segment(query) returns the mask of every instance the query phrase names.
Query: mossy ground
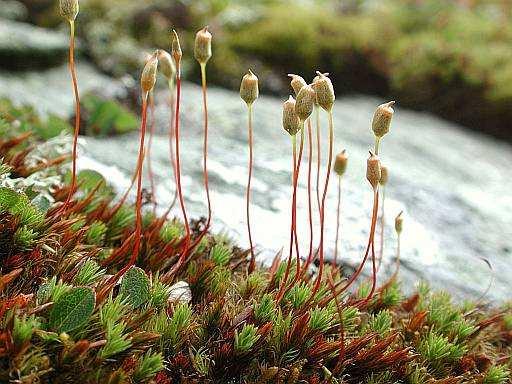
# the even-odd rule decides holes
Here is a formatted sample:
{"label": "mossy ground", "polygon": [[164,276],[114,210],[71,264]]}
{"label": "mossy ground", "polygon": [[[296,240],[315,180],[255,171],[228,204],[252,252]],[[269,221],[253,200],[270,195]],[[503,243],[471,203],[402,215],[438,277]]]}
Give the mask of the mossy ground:
{"label": "mossy ground", "polygon": [[[144,240],[136,265],[125,274],[118,285],[109,290],[108,279],[126,264],[131,252],[129,238],[134,226],[134,208],[128,204],[115,209],[116,197],[103,178],[94,171],[83,171],[78,178],[80,187],[64,215],[58,202],[65,199],[68,189],[61,164],[68,159],[59,135],[44,145],[34,123],[12,110],[10,114],[3,113],[0,128],[0,247],[0,382],[5,383],[306,383],[511,383],[509,371],[512,366],[512,307],[495,308],[479,303],[455,303],[445,292],[433,292],[424,284],[420,284],[411,296],[403,296],[398,281],[392,280],[380,287],[373,298],[367,300],[368,282],[360,279],[358,288],[332,296],[332,287],[343,284],[342,269],[328,267],[318,293],[312,295],[314,271],[296,279],[293,263],[287,291],[278,303],[275,298],[284,277],[286,261],[276,260],[270,268],[260,266],[253,274],[247,275],[248,253],[222,234],[209,234],[200,242],[182,269],[172,269],[180,255],[183,238],[183,225],[176,219],[162,220],[149,212],[144,215]],[[197,238],[205,223],[200,220],[193,223],[193,237]]]}

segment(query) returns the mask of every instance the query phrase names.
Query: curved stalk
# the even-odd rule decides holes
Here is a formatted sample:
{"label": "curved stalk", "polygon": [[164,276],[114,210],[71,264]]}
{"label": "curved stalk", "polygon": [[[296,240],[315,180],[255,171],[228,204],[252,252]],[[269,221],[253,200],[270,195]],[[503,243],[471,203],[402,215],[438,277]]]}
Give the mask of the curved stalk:
{"label": "curved stalk", "polygon": [[326,176],[322,198],[321,203],[320,217],[321,221],[320,226],[320,235],[319,258],[319,269],[317,278],[312,294],[313,297],[317,293],[320,287],[324,266],[324,247],[325,205],[329,182],[332,164],[333,152],[334,132],[333,115],[332,110],[328,112],[329,126],[329,153]]}
{"label": "curved stalk", "polygon": [[317,154],[317,159],[316,182],[316,192],[318,211],[321,220],[321,214],[320,191],[320,180],[321,158],[321,143],[320,120],[320,107],[316,105],[315,109],[316,127]]}
{"label": "curved stalk", "polygon": [[335,247],[335,251],[332,265],[335,266],[337,265],[338,251],[339,240],[340,228],[340,217],[341,195],[341,176],[338,176],[337,200],[337,217],[336,228]]}
{"label": "curved stalk", "polygon": [[70,36],[69,59],[69,69],[72,80],[73,92],[75,100],[75,123],[73,140],[72,151],[72,172],[70,189],[66,200],[63,206],[63,210],[66,210],[76,189],[77,161],[77,146],[80,127],[80,101],[76,71],[75,60],[75,25],[74,21],[70,21]]}
{"label": "curved stalk", "polygon": [[169,158],[171,165],[174,183],[174,194],[170,204],[163,216],[163,219],[166,220],[171,211],[175,205],[178,197],[177,188],[177,183],[176,179],[177,175],[176,168],[176,159],[174,147],[174,136],[175,134],[174,119],[175,103],[173,94],[174,84],[171,78],[168,82],[168,87],[170,95],[170,99],[169,99],[171,114],[170,112],[169,128],[168,132],[169,134]]}
{"label": "curved stalk", "polygon": [[308,119],[308,188],[308,208],[309,228],[310,234],[309,251],[307,260],[305,264],[304,268],[307,268],[311,262],[313,257],[313,240],[314,242],[313,233],[313,225],[312,208],[311,185],[312,158],[313,154],[312,139],[312,126],[311,121],[312,120]]}
{"label": "curved stalk", "polygon": [[147,149],[147,155],[148,175],[150,184],[151,196],[151,201],[153,205],[153,213],[156,214],[157,203],[156,198],[156,191],[153,171],[152,168],[152,161],[151,152],[155,127],[155,108],[154,95],[153,90],[149,96],[149,100],[150,118],[151,120],[149,133],[149,137]]}
{"label": "curved stalk", "polygon": [[250,199],[251,185],[253,162],[253,138],[252,115],[252,104],[248,104],[248,133],[249,155],[249,166],[247,187],[246,194],[246,210],[247,226],[250,248],[251,258],[249,268],[249,273],[253,272],[255,268],[255,258],[254,249],[251,231],[250,218]]}
{"label": "curved stalk", "polygon": [[385,186],[382,186],[381,192],[382,200],[381,208],[380,223],[379,222],[380,228],[380,245],[378,257],[378,262],[377,271],[381,269],[380,268],[382,263],[384,247],[384,240],[385,218]]}
{"label": "curved stalk", "polygon": [[[208,152],[208,117],[207,94],[206,65],[205,62],[199,65],[201,69],[202,89],[203,101],[204,123],[204,132],[203,155],[203,171],[204,185],[206,193],[207,198],[208,214],[207,222],[205,226],[205,229],[204,233],[208,230],[210,226],[212,213],[210,197],[209,186],[209,181],[207,164]],[[204,234],[203,233],[201,237],[205,235]]]}

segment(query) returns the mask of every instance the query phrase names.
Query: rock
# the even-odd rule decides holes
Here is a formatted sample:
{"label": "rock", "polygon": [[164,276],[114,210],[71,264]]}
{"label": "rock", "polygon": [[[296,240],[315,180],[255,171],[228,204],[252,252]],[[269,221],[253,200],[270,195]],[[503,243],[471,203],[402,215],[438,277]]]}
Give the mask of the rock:
{"label": "rock", "polygon": [[[73,113],[74,103],[68,66],[65,64],[55,68],[44,70],[25,72],[10,72],[0,70],[0,97],[10,98],[16,105],[27,105],[32,106],[40,113],[44,115],[53,114],[63,118],[70,118]],[[77,73],[80,94],[84,95],[93,91],[106,98],[126,97],[126,91],[122,82],[108,77],[100,73],[91,65],[81,60],[77,64]]]}
{"label": "rock", "polygon": [[[510,189],[512,154],[510,146],[429,115],[405,110],[398,104],[390,133],[381,142],[381,157],[390,174],[386,194],[386,220],[383,265],[381,279],[393,272],[396,243],[393,219],[401,210],[405,210],[402,238],[402,263],[400,276],[407,290],[411,290],[419,279],[427,280],[436,288],[447,289],[460,298],[465,297],[477,299],[485,290],[493,275],[482,258],[488,258],[496,272],[495,283],[486,298],[498,300],[507,299],[510,290],[512,222]],[[257,245],[260,260],[269,260],[283,247],[287,251],[290,214],[291,142],[281,126],[281,99],[262,95],[254,106],[254,141],[255,159],[251,207],[253,238]],[[210,143],[209,148],[209,168],[214,230],[229,230],[243,248],[248,244],[245,222],[245,187],[247,175],[247,146],[246,109],[237,93],[211,87],[209,92]],[[334,110],[336,137],[335,152],[347,148],[350,160],[342,185],[341,261],[346,265],[356,266],[361,260],[368,237],[372,194],[365,177],[366,158],[373,143],[370,124],[375,107],[383,101],[362,96],[337,99]],[[182,119],[182,182],[189,216],[196,217],[206,214],[202,174],[202,122],[201,89],[187,83],[183,88]],[[89,157],[108,165],[106,178],[116,183],[120,192],[128,185],[135,166],[139,135],[134,133],[109,139],[86,139],[84,162]],[[168,152],[169,145],[167,136],[158,136],[153,140],[152,157],[160,208],[164,211],[174,195],[174,186]],[[307,150],[306,146],[298,194],[298,230],[303,257],[308,248],[307,205]],[[326,215],[326,250],[328,258],[333,254],[336,216],[336,178],[331,178]],[[168,92],[161,91],[157,94],[156,129],[163,134],[169,127]],[[318,215],[315,202],[315,245],[318,241]],[[327,136],[325,114],[321,114],[323,139]],[[178,217],[182,217],[177,205],[172,212]],[[120,179],[119,169],[126,175]]]}
{"label": "rock", "polygon": [[0,19],[0,67],[17,70],[32,68],[41,68],[54,66],[63,63],[67,57],[69,43],[68,36],[63,32],[58,32],[45,29],[28,24],[5,19]]}
{"label": "rock", "polygon": [[18,1],[8,0],[4,0],[0,9],[0,18],[4,18],[12,20],[25,20],[28,15],[28,11],[24,4],[23,4]]}

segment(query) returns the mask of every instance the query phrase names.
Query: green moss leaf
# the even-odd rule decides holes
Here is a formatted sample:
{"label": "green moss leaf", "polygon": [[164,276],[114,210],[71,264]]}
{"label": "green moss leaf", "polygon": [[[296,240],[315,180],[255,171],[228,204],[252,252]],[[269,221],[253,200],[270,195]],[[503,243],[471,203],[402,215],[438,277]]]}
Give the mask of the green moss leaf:
{"label": "green moss leaf", "polygon": [[69,332],[76,329],[88,321],[94,310],[96,300],[94,290],[88,287],[77,287],[72,289],[57,301],[50,312],[49,321],[50,328],[55,330],[58,332]]}
{"label": "green moss leaf", "polygon": [[133,267],[126,272],[126,273],[123,277],[121,284],[120,294],[128,299],[128,301],[134,308],[138,308],[149,301],[150,297],[150,280],[143,270],[137,267]]}

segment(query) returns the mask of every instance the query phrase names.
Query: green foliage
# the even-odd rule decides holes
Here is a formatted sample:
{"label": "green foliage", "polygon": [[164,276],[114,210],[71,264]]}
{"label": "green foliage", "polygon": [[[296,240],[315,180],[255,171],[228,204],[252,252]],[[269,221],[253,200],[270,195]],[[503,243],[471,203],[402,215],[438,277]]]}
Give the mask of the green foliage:
{"label": "green foliage", "polygon": [[163,357],[161,353],[152,353],[150,349],[140,360],[138,365],[133,375],[135,382],[142,382],[143,380],[152,378],[153,376],[164,368],[163,361]]}
{"label": "green foliage", "polygon": [[436,333],[435,331],[431,330],[421,341],[418,347],[418,352],[435,367],[439,367],[443,363],[453,362],[454,361],[461,358],[465,352],[465,347],[461,345],[452,343],[445,337]]}
{"label": "green foliage", "polygon": [[126,327],[123,322],[118,323],[108,322],[107,321],[105,335],[106,333],[106,344],[99,350],[98,356],[103,359],[107,359],[124,351],[131,346],[131,342],[127,336],[124,332]]}
{"label": "green foliage", "polygon": [[150,299],[150,281],[144,270],[137,267],[131,267],[124,275],[121,282],[120,295],[127,298],[127,301],[136,309],[147,303]]}
{"label": "green foliage", "polygon": [[74,279],[74,283],[77,285],[90,285],[94,283],[105,274],[105,269],[102,269],[93,259],[88,259],[83,263]]}
{"label": "green foliage", "polygon": [[219,266],[223,266],[229,263],[229,261],[232,256],[232,252],[229,246],[223,243],[216,243],[212,248],[210,252],[210,257],[214,262],[215,264]]}
{"label": "green foliage", "polygon": [[171,293],[172,288],[168,285],[161,282],[159,278],[158,274],[153,277],[152,284],[150,295],[150,302],[152,306],[158,309],[164,308],[167,304],[167,301]]}
{"label": "green foliage", "polygon": [[269,321],[275,316],[275,308],[276,310],[274,298],[272,294],[267,293],[263,295],[255,305],[254,310],[254,315],[256,320],[261,323]]}
{"label": "green foliage", "polygon": [[161,228],[160,233],[160,237],[165,243],[169,243],[177,241],[184,235],[184,229],[182,224],[177,221],[174,221],[167,223]]}
{"label": "green foliage", "polygon": [[110,135],[126,133],[137,129],[139,125],[137,117],[129,110],[115,101],[101,98],[95,95],[89,94],[82,98],[82,102],[84,110],[88,118],[85,127],[85,134],[91,136],[98,136],[102,137]]}
{"label": "green foliage", "polygon": [[89,227],[86,233],[86,240],[87,244],[100,245],[103,243],[108,229],[106,224],[100,221],[94,221]]}
{"label": "green foliage", "polygon": [[323,332],[327,331],[332,324],[334,320],[334,313],[333,308],[316,308],[312,310],[311,309],[310,314],[309,327],[313,330]]}
{"label": "green foliage", "polygon": [[22,226],[17,229],[14,235],[14,240],[17,245],[22,249],[26,250],[31,248],[37,236],[36,232],[32,229],[26,226]]}
{"label": "green foliage", "polygon": [[70,332],[87,323],[94,310],[95,304],[95,293],[91,288],[85,287],[77,287],[62,295],[52,308],[49,317],[49,327],[59,332]]}
{"label": "green foliage", "polygon": [[259,339],[258,330],[256,326],[250,324],[246,324],[240,332],[236,331],[234,341],[234,347],[237,352],[244,353],[249,351]]}
{"label": "green foliage", "polygon": [[175,307],[174,312],[166,329],[163,336],[167,340],[168,340],[173,348],[176,348],[181,340],[183,339],[183,332],[190,326],[192,317],[192,311],[188,304],[180,303]]}
{"label": "green foliage", "polygon": [[20,318],[16,316],[14,319],[13,333],[12,334],[13,340],[16,345],[21,345],[30,340],[33,334],[34,330],[38,328],[40,324],[39,323],[35,316],[24,316]]}
{"label": "green foliage", "polygon": [[486,372],[482,382],[484,384],[503,384],[507,383],[510,377],[510,371],[504,366],[501,365],[497,366],[491,366]]}
{"label": "green foliage", "polygon": [[372,331],[379,333],[381,336],[391,331],[392,323],[392,315],[387,309],[376,314],[371,316],[368,323],[368,328]]}
{"label": "green foliage", "polygon": [[304,283],[298,283],[291,288],[285,295],[285,300],[289,301],[294,308],[297,309],[301,307],[308,299],[311,295],[311,290],[308,284]]}

